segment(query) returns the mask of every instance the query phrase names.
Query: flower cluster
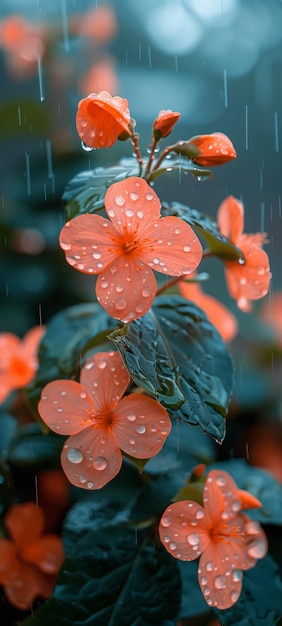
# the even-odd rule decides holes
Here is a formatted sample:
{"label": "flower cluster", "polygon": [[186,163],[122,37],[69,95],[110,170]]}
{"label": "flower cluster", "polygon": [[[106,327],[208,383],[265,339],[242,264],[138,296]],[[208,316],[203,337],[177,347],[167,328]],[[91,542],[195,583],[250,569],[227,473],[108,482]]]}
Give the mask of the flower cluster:
{"label": "flower cluster", "polygon": [[253,496],[247,492],[238,489],[234,481],[227,472],[220,470],[212,470],[208,474],[203,492],[203,506],[194,501],[186,500],[175,502],[166,509],[161,519],[159,528],[160,538],[166,549],[173,557],[185,561],[190,561],[200,557],[198,571],[198,577],[201,590],[208,605],[223,609],[231,607],[239,598],[242,587],[242,570],[247,570],[253,567],[258,559],[263,558],[267,551],[267,540],[264,532],[258,522],[251,520],[242,510],[261,506],[260,502]]}

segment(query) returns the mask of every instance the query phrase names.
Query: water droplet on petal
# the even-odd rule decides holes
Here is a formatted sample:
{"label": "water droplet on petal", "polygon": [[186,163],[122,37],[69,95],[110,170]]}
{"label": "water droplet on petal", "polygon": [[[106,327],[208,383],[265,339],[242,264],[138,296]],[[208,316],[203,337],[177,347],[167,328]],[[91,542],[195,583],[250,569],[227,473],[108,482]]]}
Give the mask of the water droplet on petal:
{"label": "water droplet on petal", "polygon": [[196,517],[197,519],[201,519],[203,518],[205,514],[203,510],[199,509],[199,511],[198,509],[196,513]]}
{"label": "water droplet on petal", "polygon": [[207,583],[207,578],[204,576],[203,575],[200,579],[200,581],[202,585],[206,585]]}
{"label": "water droplet on petal", "polygon": [[125,211],[125,215],[130,218],[131,217],[135,216],[134,215],[134,211],[131,209],[126,209]]}
{"label": "water droplet on petal", "polygon": [[95,469],[100,471],[106,469],[108,464],[107,459],[101,456],[96,458],[93,463],[93,466]]}
{"label": "water droplet on petal", "polygon": [[218,485],[219,486],[224,486],[226,484],[226,480],[224,476],[221,475],[216,478],[216,482]]}
{"label": "water droplet on petal", "polygon": [[230,598],[233,604],[234,603],[238,600],[238,599],[240,595],[240,592],[236,590],[232,590],[230,594]]}
{"label": "water droplet on petal", "polygon": [[109,209],[108,212],[109,217],[115,218],[113,217],[115,217],[115,213],[114,209]]}
{"label": "water droplet on petal", "polygon": [[232,577],[234,582],[240,582],[242,580],[243,576],[242,571],[235,569],[233,572]]}
{"label": "water droplet on petal", "polygon": [[145,287],[146,288],[143,288],[142,292],[142,296],[145,297],[146,297],[150,296],[151,292],[151,290],[150,289]]}
{"label": "water droplet on petal", "polygon": [[161,524],[163,527],[167,527],[171,525],[171,518],[167,516],[163,516],[161,520]]}
{"label": "water droplet on petal", "polygon": [[263,558],[263,557],[266,553],[266,544],[264,540],[264,539],[259,538],[261,539],[253,539],[249,544],[247,547],[247,552],[249,556],[256,559]]}
{"label": "water droplet on petal", "polygon": [[151,201],[153,198],[154,197],[153,194],[150,193],[146,193],[145,196],[148,201]]}
{"label": "water droplet on petal", "polygon": [[121,195],[119,195],[115,197],[115,201],[118,206],[123,206],[125,204],[125,200],[123,196]]}
{"label": "water droplet on petal", "polygon": [[84,151],[85,150],[87,152],[89,152],[93,150],[93,148],[87,145],[85,142],[81,141],[81,145]]}
{"label": "water droplet on petal", "polygon": [[136,428],[137,433],[142,434],[144,434],[146,431],[146,427],[142,425],[138,425]]}
{"label": "water droplet on petal", "polygon": [[120,310],[124,310],[127,305],[127,300],[126,302],[125,298],[119,298],[115,303],[117,309]]}
{"label": "water droplet on petal", "polygon": [[144,215],[144,212],[142,211],[137,211],[137,217],[140,219],[142,219]]}
{"label": "water droplet on petal", "polygon": [[139,199],[139,194],[134,192],[131,192],[130,195],[131,200],[135,201]]}
{"label": "water droplet on petal", "polygon": [[61,242],[60,246],[63,250],[67,251],[71,249],[71,244],[67,243]]}
{"label": "water droplet on petal", "polygon": [[105,369],[105,368],[107,365],[107,361],[104,359],[102,359],[98,361],[98,365],[99,369]]}
{"label": "water droplet on petal", "polygon": [[226,576],[222,575],[221,575],[214,577],[214,585],[216,589],[224,589],[226,586]]}
{"label": "water droplet on petal", "polygon": [[136,415],[135,413],[131,411],[132,412],[128,412],[127,415],[127,419],[130,421],[135,421],[136,419]]}
{"label": "water droplet on petal", "polygon": [[81,450],[76,448],[71,448],[67,453],[67,457],[70,462],[76,464],[80,463],[83,459],[84,458],[83,454]]}
{"label": "water droplet on petal", "polygon": [[200,536],[198,534],[194,533],[190,533],[187,537],[187,542],[191,545],[193,546],[198,544],[200,541]]}
{"label": "water droplet on petal", "polygon": [[191,246],[189,245],[185,245],[183,249],[185,253],[186,252],[190,252],[191,250]]}
{"label": "water droplet on petal", "polygon": [[213,563],[210,561],[208,561],[206,567],[207,571],[212,571],[214,568]]}

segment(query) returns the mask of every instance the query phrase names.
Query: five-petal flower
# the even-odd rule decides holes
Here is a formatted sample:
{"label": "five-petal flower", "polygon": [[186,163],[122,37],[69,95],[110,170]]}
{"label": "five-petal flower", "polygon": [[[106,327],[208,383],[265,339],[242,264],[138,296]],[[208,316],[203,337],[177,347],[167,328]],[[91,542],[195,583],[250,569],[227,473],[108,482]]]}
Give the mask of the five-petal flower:
{"label": "five-petal flower", "polygon": [[4,401],[12,390],[22,388],[31,382],[35,374],[38,365],[37,358],[37,350],[42,337],[45,332],[45,327],[41,326],[36,326],[27,332],[22,340],[12,333],[8,332],[0,333],[0,404]]}
{"label": "five-petal flower", "polygon": [[261,298],[268,293],[271,276],[269,265],[269,261],[267,253],[262,249],[262,245],[266,242],[266,235],[263,233],[249,234],[243,234],[244,224],[244,208],[242,203],[232,196],[228,196],[221,204],[218,210],[217,221],[220,232],[240,249],[244,258],[243,262],[237,261],[225,261],[225,271],[227,283],[230,294],[237,302],[237,306],[245,312],[249,311],[251,307],[250,300],[256,300]]}
{"label": "five-petal flower", "polygon": [[122,133],[128,133],[129,137],[132,133],[130,127],[130,114],[127,100],[118,96],[113,97],[108,91],[101,91],[98,93],[93,93],[79,102],[76,118],[76,125],[78,134],[85,145],[91,148],[111,147]]}
{"label": "five-petal flower", "polygon": [[87,489],[99,489],[115,477],[120,470],[122,463],[121,450],[131,456],[141,459],[151,458],[160,451],[171,429],[171,423],[167,412],[156,400],[139,393],[123,396],[131,379],[118,352],[101,352],[88,359],[81,371],[80,383],[70,380],[59,380],[51,382],[44,387],[38,407],[39,413],[46,424],[57,433],[70,436],[65,442],[61,456],[61,461],[64,472],[72,484]]}
{"label": "five-petal flower", "polygon": [[160,522],[159,531],[161,540],[168,552],[175,558],[186,561],[191,561],[200,556],[198,571],[198,577],[200,586],[205,599],[209,606],[215,606],[219,609],[226,609],[232,606],[239,598],[242,587],[242,571],[252,568],[258,559],[263,558],[267,551],[267,539],[259,523],[250,519],[246,514],[242,513],[243,509],[261,506],[260,502],[253,496],[247,492],[238,489],[236,484],[227,472],[219,470],[211,470],[207,477],[203,493],[203,506],[194,501],[186,500],[175,502],[165,510]]}
{"label": "five-petal flower", "polygon": [[202,248],[199,240],[190,226],[179,218],[174,216],[160,217],[160,199],[143,178],[132,177],[110,186],[105,195],[105,205],[110,221],[98,215],[86,214],[78,216],[66,223],[60,234],[60,245],[65,252],[68,263],[82,272],[90,274],[98,274],[96,289],[97,299],[111,317],[127,322],[142,316],[148,311],[154,300],[157,289],[157,283],[152,268],[161,273],[176,276],[190,274],[199,264],[202,257]]}
{"label": "five-petal flower", "polygon": [[57,575],[64,559],[62,540],[55,534],[43,534],[45,520],[42,510],[33,502],[27,502],[20,504],[15,504],[9,509],[4,518],[4,523],[10,538],[0,538],[0,583],[9,602],[18,608],[25,610],[29,609],[34,601],[38,597],[47,599],[51,596]]}

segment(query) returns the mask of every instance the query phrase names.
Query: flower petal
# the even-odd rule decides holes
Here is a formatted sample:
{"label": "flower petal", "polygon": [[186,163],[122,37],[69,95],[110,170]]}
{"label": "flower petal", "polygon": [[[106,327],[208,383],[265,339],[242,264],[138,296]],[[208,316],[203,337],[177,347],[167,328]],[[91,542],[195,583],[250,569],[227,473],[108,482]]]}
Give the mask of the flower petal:
{"label": "flower petal", "polygon": [[219,207],[217,215],[217,221],[219,229],[222,235],[228,239],[235,244],[237,243],[238,239],[243,232],[244,226],[244,207],[242,203],[233,196],[230,195],[226,198],[222,202]]}
{"label": "flower petal", "polygon": [[64,560],[62,541],[57,535],[44,535],[27,546],[23,551],[21,556],[23,560],[32,563],[42,571],[48,574],[57,574]]}
{"label": "flower petal", "polygon": [[59,239],[60,245],[65,253],[67,262],[76,269],[84,273],[91,274],[98,274],[110,263],[114,260],[118,253],[120,247],[116,242],[117,234],[110,221],[98,215],[86,214],[78,216],[67,222],[61,231]]}
{"label": "flower petal", "polygon": [[61,455],[61,463],[64,471],[68,479],[73,485],[90,490],[95,489],[99,489],[113,479],[119,473],[122,463],[122,455],[115,439],[109,430],[92,426],[68,438],[63,448]]}
{"label": "flower petal", "polygon": [[189,225],[180,218],[171,216],[161,218],[150,225],[150,229],[146,230],[147,241],[144,242],[140,256],[141,260],[146,263],[156,271],[173,276],[179,276],[191,273],[197,268],[202,258],[202,246],[197,236]]}
{"label": "flower petal", "polygon": [[248,301],[260,299],[268,293],[270,284],[271,274],[269,268],[269,261],[268,256],[265,251],[249,243],[245,240],[241,247],[246,263],[242,265],[236,262],[237,261],[225,263],[225,271],[227,284],[230,294],[237,302],[238,307],[245,311],[249,311]]}
{"label": "flower petal", "polygon": [[144,315],[150,308],[155,298],[157,287],[157,283],[153,273],[150,268],[128,256],[128,261],[123,257],[117,258],[114,263],[107,267],[97,279],[96,288],[96,295],[99,302],[111,317],[127,322],[131,321]]}
{"label": "flower petal", "polygon": [[208,529],[210,522],[202,506],[196,502],[192,501],[180,501],[174,503],[165,510],[160,521],[159,530],[160,538],[167,551],[174,557],[184,561],[190,561],[195,559],[207,548],[209,541]]}
{"label": "flower petal", "polygon": [[29,357],[32,363],[35,367],[37,364],[37,356],[38,348],[42,338],[46,331],[46,326],[35,326],[28,331],[23,338],[22,344],[24,348],[27,359]]}
{"label": "flower petal", "polygon": [[240,595],[242,587],[242,571],[236,568],[236,561],[234,560],[233,545],[226,543],[216,543],[211,541],[201,556],[198,571],[198,579],[203,594],[206,601],[209,606],[215,606],[219,609],[226,609],[232,606],[238,599]]}
{"label": "flower petal", "polygon": [[75,381],[69,380],[57,380],[47,384],[42,391],[41,398],[38,405],[38,412],[45,423],[55,432],[63,435],[76,433],[83,429],[90,424],[92,424],[91,411],[94,415],[95,407],[93,402],[93,398],[83,385]]}
{"label": "flower petal", "polygon": [[132,394],[122,399],[114,411],[114,422],[112,427],[112,431],[118,442],[121,449],[128,454],[137,458],[150,458],[154,456],[159,452],[171,430],[171,422],[167,412],[161,404],[149,397],[141,394]]}
{"label": "flower petal", "polygon": [[93,148],[109,147],[113,145],[120,134],[124,131],[131,135],[129,126],[130,122],[130,116],[127,100],[118,96],[112,97],[107,91],[102,91],[97,94],[93,93],[79,102],[76,118],[76,125],[78,134],[84,143]]}
{"label": "flower petal", "polygon": [[21,562],[19,569],[12,580],[4,588],[5,594],[10,604],[22,610],[30,610],[30,608],[37,597],[47,598],[50,597],[55,581],[55,577],[47,576],[41,573],[34,565],[23,562]]}
{"label": "flower petal", "polygon": [[17,570],[18,566],[17,551],[17,547],[13,542],[8,539],[4,538],[0,538],[0,585],[4,585],[8,583],[12,575],[13,571]]}
{"label": "flower petal", "polygon": [[220,132],[216,132],[209,135],[203,135],[192,137],[189,142],[196,146],[200,150],[200,154],[193,159],[194,162],[202,166],[219,166],[235,158],[236,158],[236,152],[231,141],[227,136]]}
{"label": "flower petal", "polygon": [[136,177],[131,177],[114,184],[107,189],[104,200],[107,213],[113,224],[122,237],[126,236],[127,240],[131,234],[138,234],[138,240],[142,236],[143,232],[151,221],[159,218],[161,205],[160,201],[157,195],[144,179]]}
{"label": "flower petal", "polygon": [[4,522],[9,534],[19,549],[22,549],[40,536],[44,527],[44,515],[42,510],[33,502],[24,502],[26,503],[12,505],[4,517]]}
{"label": "flower petal", "polygon": [[211,470],[208,474],[204,488],[203,495],[204,508],[212,521],[215,527],[221,519],[224,523],[233,518],[236,517],[241,509],[241,501],[239,497],[237,485],[228,473],[222,470]]}
{"label": "flower petal", "polygon": [[115,407],[124,394],[130,381],[130,377],[123,363],[119,352],[112,352],[101,352],[96,354],[88,359],[82,369],[80,378],[82,385],[87,388],[92,395],[96,409],[102,410],[106,407]]}

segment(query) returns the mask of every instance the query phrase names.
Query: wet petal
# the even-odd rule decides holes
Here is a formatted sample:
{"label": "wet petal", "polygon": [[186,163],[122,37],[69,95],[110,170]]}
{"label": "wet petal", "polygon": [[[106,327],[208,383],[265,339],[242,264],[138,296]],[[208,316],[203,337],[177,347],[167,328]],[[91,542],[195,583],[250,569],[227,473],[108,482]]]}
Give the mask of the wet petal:
{"label": "wet petal", "polygon": [[137,458],[150,458],[159,452],[171,430],[171,423],[167,411],[156,401],[142,394],[132,394],[122,399],[114,412],[114,423],[112,429],[121,449],[128,454]]}
{"label": "wet petal", "polygon": [[105,407],[114,407],[123,396],[127,388],[130,381],[130,377],[123,363],[119,352],[101,352],[89,358],[86,362],[82,369],[80,379],[82,384],[88,389],[92,396],[96,407],[101,410]]}
{"label": "wet petal", "polygon": [[200,150],[200,154],[194,157],[193,161],[202,166],[218,166],[228,162],[236,157],[236,152],[230,139],[224,134],[220,132],[216,132],[211,134],[195,136],[189,139],[189,143],[193,144]]}
{"label": "wet petal", "polygon": [[84,214],[76,217],[65,224],[61,231],[59,239],[61,248],[64,250],[67,262],[76,269],[84,273],[91,274],[98,274],[110,263],[114,260],[119,251],[120,246],[116,241],[117,234],[110,221],[98,215]]}
{"label": "wet petal", "polygon": [[95,489],[99,489],[113,479],[119,473],[122,463],[122,456],[120,450],[116,441],[112,434],[105,428],[99,428],[92,426],[68,438],[63,448],[61,456],[61,461],[62,467],[68,479],[73,485],[90,490]]}
{"label": "wet petal", "polygon": [[32,563],[45,573],[50,574],[57,574],[64,560],[62,541],[57,535],[43,535],[42,537],[27,546],[22,553],[22,559],[31,563]]}
{"label": "wet petal", "polygon": [[127,100],[118,96],[112,97],[107,91],[102,91],[97,94],[93,93],[79,102],[76,118],[76,123],[77,131],[82,141],[90,147],[95,148],[110,147],[115,143],[119,135],[124,131],[130,133],[129,122],[130,124],[130,115]]}
{"label": "wet petal", "polygon": [[32,364],[35,366],[37,365],[37,354],[40,342],[42,338],[46,331],[46,326],[37,326],[30,329],[25,335],[22,342],[23,347],[27,358],[30,358]]}
{"label": "wet petal", "polygon": [[228,239],[235,244],[237,244],[238,239],[243,232],[244,224],[244,208],[242,203],[233,196],[228,196],[220,205],[218,210],[217,217],[217,221],[219,229],[222,235]]}
{"label": "wet petal", "polygon": [[131,321],[144,315],[150,308],[155,298],[157,287],[157,282],[151,269],[140,262],[136,261],[128,255],[128,261],[124,257],[118,258],[99,275],[96,285],[96,291],[97,299],[111,317],[127,322]]}
{"label": "wet petal", "polygon": [[44,515],[42,510],[33,502],[24,502],[26,503],[12,505],[4,517],[4,522],[10,536],[16,544],[18,548],[22,549],[40,536],[44,527]]}
{"label": "wet petal", "polygon": [[16,545],[11,541],[5,538],[0,538],[0,585],[4,585],[8,583],[11,577],[12,572],[16,570],[18,566],[17,551]]}
{"label": "wet petal", "polygon": [[198,572],[198,579],[203,594],[206,601],[209,606],[215,606],[219,609],[225,609],[231,607],[238,599],[240,595],[242,587],[242,571],[236,567],[236,560],[232,551],[232,546],[228,544],[210,542],[200,558]]}
{"label": "wet petal", "polygon": [[197,268],[202,258],[202,246],[197,236],[189,225],[185,223],[182,219],[172,216],[161,218],[150,225],[150,228],[146,230],[147,241],[142,242],[142,249],[140,255],[141,260],[146,263],[156,271],[173,276],[179,276],[191,273]]}
{"label": "wet petal", "polygon": [[174,503],[165,510],[160,521],[159,530],[160,538],[167,551],[173,556],[181,560],[188,561],[196,559],[206,548],[209,542],[208,528],[210,523],[202,506],[195,502],[191,501],[180,501]]}
{"label": "wet petal", "polygon": [[238,489],[237,491],[241,504],[241,510],[246,509],[257,508],[262,506],[262,503],[254,496],[250,493],[244,490]]}
{"label": "wet petal", "polygon": [[251,520],[247,515],[243,514],[242,516],[244,519],[245,542],[246,546],[246,557],[245,562],[242,569],[248,569],[254,566],[257,560],[264,558],[267,552],[268,548],[268,541],[266,536],[262,528],[259,523],[255,520]]}
{"label": "wet petal", "polygon": [[159,218],[161,205],[160,201],[157,195],[144,179],[136,177],[131,177],[114,184],[107,189],[104,200],[107,213],[113,224],[122,237],[126,234],[127,240],[130,235],[138,233],[138,238],[142,237],[143,232],[151,221]]}
{"label": "wet petal", "polygon": [[224,522],[237,516],[241,508],[241,502],[238,493],[237,485],[228,473],[222,470],[211,470],[207,477],[203,493],[203,500],[205,510],[215,526],[221,519]]}
{"label": "wet petal", "polygon": [[92,417],[95,411],[95,406],[93,402],[93,398],[83,385],[75,381],[67,380],[53,381],[47,384],[42,391],[41,398],[38,405],[38,412],[45,423],[56,433],[64,435],[76,433],[92,423]]}
{"label": "wet petal", "polygon": [[34,565],[22,562],[15,576],[4,589],[6,597],[11,604],[22,610],[30,610],[30,608],[37,597],[47,598],[51,595],[55,580],[55,577],[48,577],[40,572]]}

